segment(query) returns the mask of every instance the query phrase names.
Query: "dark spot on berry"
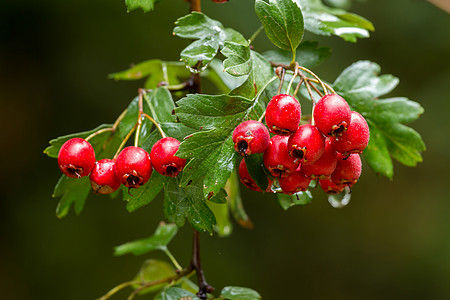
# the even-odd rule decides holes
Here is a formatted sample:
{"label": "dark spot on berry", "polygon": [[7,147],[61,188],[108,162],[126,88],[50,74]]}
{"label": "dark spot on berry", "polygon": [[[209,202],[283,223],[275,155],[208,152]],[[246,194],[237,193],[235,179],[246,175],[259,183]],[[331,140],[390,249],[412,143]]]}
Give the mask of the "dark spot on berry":
{"label": "dark spot on berry", "polygon": [[72,177],[81,178],[81,174],[83,173],[83,168],[74,166],[75,165],[70,164],[70,165],[66,167],[67,174],[68,172]]}
{"label": "dark spot on berry", "polygon": [[238,142],[237,147],[240,154],[245,153],[248,148],[248,144],[247,141],[243,140],[242,140]]}
{"label": "dark spot on berry", "polygon": [[305,152],[304,148],[300,149],[294,149],[292,152],[292,156],[295,158],[300,160],[304,158],[304,150]]}
{"label": "dark spot on berry", "polygon": [[124,177],[126,183],[125,186],[129,188],[137,188],[143,184],[143,178],[139,176],[137,175],[139,174],[125,174]]}
{"label": "dark spot on berry", "polygon": [[287,129],[280,128],[275,126],[272,126],[272,132],[276,134],[277,135],[281,135],[283,136],[290,135],[290,131]]}
{"label": "dark spot on berry", "polygon": [[343,122],[339,125],[335,125],[332,127],[332,131],[329,134],[329,135],[337,137],[338,136],[342,136],[342,134],[347,130],[347,126],[348,127],[346,122]]}
{"label": "dark spot on berry", "polygon": [[210,200],[214,195],[214,191],[213,193],[212,191],[208,193],[207,199]]}
{"label": "dark spot on berry", "polygon": [[170,165],[166,167],[165,174],[163,174],[171,177],[175,177],[177,176],[179,172],[178,169],[174,166]]}

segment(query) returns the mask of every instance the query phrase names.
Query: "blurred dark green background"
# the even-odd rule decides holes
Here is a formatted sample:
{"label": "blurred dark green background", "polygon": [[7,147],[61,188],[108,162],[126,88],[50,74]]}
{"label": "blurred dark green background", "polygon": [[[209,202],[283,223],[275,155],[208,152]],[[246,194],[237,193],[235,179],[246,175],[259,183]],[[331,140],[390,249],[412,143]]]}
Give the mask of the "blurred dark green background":
{"label": "blurred dark green background", "polygon": [[[0,299],[96,299],[116,284],[133,278],[146,257],[164,257],[159,252],[145,257],[112,257],[112,247],[126,241],[151,235],[162,216],[161,198],[132,214],[126,212],[124,201],[91,195],[82,214],[78,218],[72,214],[60,221],[55,216],[56,200],[51,198],[53,187],[60,175],[56,162],[41,154],[49,139],[57,136],[93,128],[102,123],[111,123],[136,94],[139,82],[114,82],[107,79],[107,74],[149,58],[176,60],[186,41],[172,36],[173,22],[188,11],[187,5],[182,0],[162,0],[154,13],[133,12],[127,15],[123,0],[96,1],[82,0],[24,0],[20,1],[0,1],[0,126],[1,130],[0,271]],[[425,108],[425,114],[411,126],[422,134],[428,148],[424,155],[424,162],[411,169],[396,163],[394,181],[378,177],[366,167],[359,184],[354,187],[352,201],[346,209],[332,209],[323,193],[317,192],[313,203],[305,207],[295,207],[285,212],[278,207],[273,196],[260,197],[255,193],[244,191],[245,205],[256,226],[252,232],[235,226],[233,236],[223,239],[202,234],[203,263],[208,281],[219,290],[226,285],[241,285],[256,289],[267,299],[450,299],[450,194],[449,190],[450,144],[449,140],[450,32],[450,16],[423,0],[369,0],[354,3],[351,10],[372,20],[376,29],[370,38],[351,45],[335,37],[328,38],[306,35],[306,40],[319,39],[321,45],[333,48],[332,57],[315,71],[330,82],[347,66],[356,60],[367,59],[380,63],[383,73],[394,74],[401,79],[400,86],[389,96],[406,96],[421,103]],[[249,37],[260,25],[253,11],[253,1],[233,0],[223,6],[204,0],[204,12]],[[169,247],[184,265],[188,264],[191,250],[191,229],[186,225]],[[261,35],[254,44],[258,51],[271,48],[266,37]],[[113,299],[125,299],[124,293]]]}

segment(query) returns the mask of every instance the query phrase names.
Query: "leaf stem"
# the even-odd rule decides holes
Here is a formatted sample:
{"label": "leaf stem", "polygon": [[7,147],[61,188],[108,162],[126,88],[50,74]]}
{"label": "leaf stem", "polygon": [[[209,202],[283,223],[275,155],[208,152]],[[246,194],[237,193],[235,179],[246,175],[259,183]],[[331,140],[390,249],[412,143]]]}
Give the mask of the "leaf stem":
{"label": "leaf stem", "polygon": [[147,114],[146,113],[142,113],[142,117],[143,116],[150,120],[156,127],[160,133],[163,139],[164,138],[166,137],[166,135],[158,123],[151,117]]}
{"label": "leaf stem", "polygon": [[135,123],[135,125],[133,127],[126,136],[123,140],[115,154],[113,158],[113,160],[116,159],[120,152],[124,146],[136,129],[137,125],[137,123]]}
{"label": "leaf stem", "polygon": [[[298,68],[295,68],[293,76],[290,81],[288,85],[288,87],[286,93],[287,94],[289,94],[292,84],[295,78],[298,74]],[[297,67],[298,65],[298,63],[294,62]]]}
{"label": "leaf stem", "polygon": [[116,286],[106,293],[106,294],[96,300],[106,300],[121,290],[129,286],[141,284],[141,282],[139,281],[126,281],[128,282],[124,282]]}
{"label": "leaf stem", "polygon": [[193,269],[191,268],[186,268],[181,271],[177,274],[173,276],[161,279],[148,282],[144,283],[139,283],[141,286],[137,288],[131,293],[127,299],[128,300],[132,300],[138,293],[147,288],[153,286],[164,283],[170,283],[178,280],[186,276],[188,277],[193,271]]}
{"label": "leaf stem", "polygon": [[112,132],[114,131],[113,127],[108,127],[110,128],[104,128],[97,131],[93,133],[84,139],[87,141],[88,141],[94,137],[101,134],[105,132],[111,131]]}
{"label": "leaf stem", "polygon": [[172,254],[167,247],[163,247],[162,249],[169,258],[174,265],[177,269],[178,271],[182,271],[184,269],[181,266]]}
{"label": "leaf stem", "polygon": [[325,95],[328,94],[328,90],[326,88],[324,84],[317,75],[310,70],[304,67],[297,65],[296,67],[310,74],[317,80],[318,80],[318,81],[321,86],[323,90]]}
{"label": "leaf stem", "polygon": [[262,31],[265,28],[262,26],[260,26],[252,35],[249,40],[249,44],[252,44],[256,38]]}

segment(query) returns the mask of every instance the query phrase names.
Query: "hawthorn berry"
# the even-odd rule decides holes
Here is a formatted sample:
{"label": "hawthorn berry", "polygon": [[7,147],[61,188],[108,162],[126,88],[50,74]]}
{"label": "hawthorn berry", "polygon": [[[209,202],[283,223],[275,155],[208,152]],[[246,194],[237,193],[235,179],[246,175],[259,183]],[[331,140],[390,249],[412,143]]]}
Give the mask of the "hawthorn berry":
{"label": "hawthorn berry", "polygon": [[361,160],[359,154],[351,154],[347,157],[339,153],[337,154],[338,160],[337,165],[335,171],[331,174],[331,179],[335,184],[340,185],[352,185],[357,182],[361,174],[362,167]]}
{"label": "hawthorn berry", "polygon": [[78,178],[88,176],[92,169],[94,168],[96,160],[95,157],[95,152],[92,146],[89,142],[84,139],[80,138],[72,138],[64,143],[61,147],[59,151],[58,158],[58,164],[61,171],[66,175],[73,178]]}
{"label": "hawthorn berry", "polygon": [[336,184],[330,179],[319,179],[319,184],[322,189],[328,194],[338,194],[342,192],[345,188],[348,185],[342,184]]}
{"label": "hawthorn berry", "polygon": [[324,153],[322,155],[318,160],[311,164],[302,164],[302,172],[308,177],[312,179],[325,179],[329,178],[336,168],[337,162],[337,153],[333,146],[331,138],[326,138],[325,143]]}
{"label": "hawthorn berry", "polygon": [[137,147],[133,146],[129,146],[122,150],[117,157],[115,162],[114,169],[114,173],[118,180],[128,188],[138,188],[149,180],[152,172],[152,167],[150,157],[148,153],[144,149]]}
{"label": "hawthorn berry", "polygon": [[350,108],[348,104],[345,99],[340,96],[336,94],[327,94],[319,100],[316,104],[314,108],[313,114],[315,125],[324,135],[329,136],[338,136],[342,135],[344,131],[346,131],[351,119],[351,113]]}
{"label": "hawthorn berry", "polygon": [[368,125],[364,117],[357,112],[353,111],[352,110],[350,123],[347,130],[340,137],[336,137],[334,143],[334,147],[337,151],[346,155],[353,153],[361,153],[367,147],[369,140],[370,134]]}
{"label": "hawthorn berry", "polygon": [[300,170],[297,170],[292,173],[287,176],[288,177],[279,178],[278,181],[283,193],[291,195],[301,191],[306,191],[310,183],[311,179],[307,178],[304,173]]}
{"label": "hawthorn berry", "polygon": [[114,168],[115,162],[110,159],[103,159],[96,162],[94,167],[89,176],[90,180],[91,186],[94,192],[100,194],[109,194],[115,191],[119,188],[120,184],[119,180],[117,178],[114,173]]}
{"label": "hawthorn berry", "polygon": [[[241,183],[248,188],[255,191],[262,192],[261,188],[259,187],[249,173],[245,162],[245,159],[242,159],[240,164],[239,167],[238,171]],[[265,192],[267,192],[271,191],[271,189],[273,182],[269,177],[268,179],[268,186]]]}
{"label": "hawthorn berry", "polygon": [[235,129],[233,133],[232,138],[234,145],[235,150],[243,156],[251,155],[253,153],[263,153],[269,145],[270,135],[268,130],[265,125],[260,122],[254,120],[250,120],[242,123],[238,125]]}
{"label": "hawthorn berry", "polygon": [[299,125],[301,117],[301,107],[299,102],[293,97],[289,95],[285,94],[280,94],[273,97],[269,102],[266,109],[265,117],[266,123],[269,128],[269,131],[274,134],[281,135],[289,135],[296,131]]}
{"label": "hawthorn berry", "polygon": [[263,157],[264,165],[270,172],[274,177],[285,177],[296,170],[300,163],[294,161],[296,160],[290,156],[289,156],[287,147],[289,136],[274,135],[270,140],[269,146],[264,153]]}
{"label": "hawthorn berry", "polygon": [[290,156],[303,165],[308,164],[312,164],[320,158],[324,152],[325,144],[325,138],[319,131],[316,127],[309,124],[305,124],[298,127],[298,129],[289,137],[288,144],[288,151]]}
{"label": "hawthorn berry", "polygon": [[183,159],[176,156],[175,155],[179,148],[180,143],[177,139],[170,137],[165,137],[156,142],[152,148],[150,154],[150,158],[153,166],[156,171],[164,176],[175,177],[181,172],[186,164],[186,159]]}

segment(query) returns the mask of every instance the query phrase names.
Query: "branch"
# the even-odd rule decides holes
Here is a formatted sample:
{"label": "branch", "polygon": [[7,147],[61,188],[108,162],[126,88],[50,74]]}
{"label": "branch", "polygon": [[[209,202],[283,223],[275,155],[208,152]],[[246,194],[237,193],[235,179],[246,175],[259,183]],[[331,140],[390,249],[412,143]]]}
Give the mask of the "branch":
{"label": "branch", "polygon": [[200,255],[199,240],[199,232],[194,229],[193,232],[193,251],[192,255],[191,268],[196,271],[199,286],[199,290],[197,294],[200,299],[205,300],[207,299],[207,294],[214,292],[214,287],[213,287],[207,283],[201,265]]}

